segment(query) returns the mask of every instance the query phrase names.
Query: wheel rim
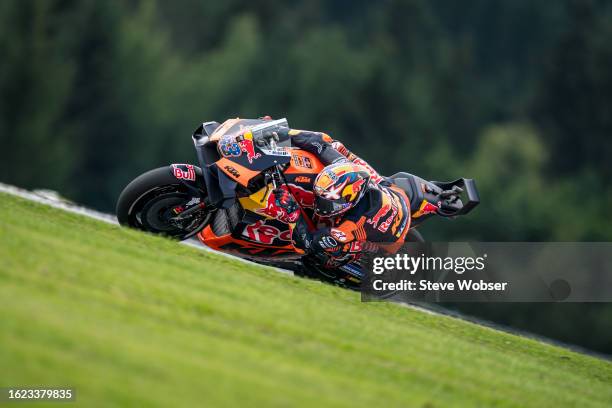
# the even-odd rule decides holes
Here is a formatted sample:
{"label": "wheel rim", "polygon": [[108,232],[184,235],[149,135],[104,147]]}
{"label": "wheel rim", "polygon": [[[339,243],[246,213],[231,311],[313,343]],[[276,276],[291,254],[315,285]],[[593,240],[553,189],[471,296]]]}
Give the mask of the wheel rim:
{"label": "wheel rim", "polygon": [[157,197],[146,203],[142,211],[141,220],[145,226],[158,231],[162,231],[170,233],[178,228],[169,221],[174,214],[172,214],[172,209],[185,203],[189,198],[189,196],[181,194],[166,194]]}
{"label": "wheel rim", "polygon": [[192,195],[185,193],[183,185],[167,185],[152,189],[137,199],[131,207],[129,217],[131,226],[139,229],[158,234],[161,234],[180,239],[186,239],[194,235],[207,224],[211,214],[199,212],[189,219],[184,224],[180,224],[170,219],[176,215],[172,210],[179,206],[182,206],[194,198]]}

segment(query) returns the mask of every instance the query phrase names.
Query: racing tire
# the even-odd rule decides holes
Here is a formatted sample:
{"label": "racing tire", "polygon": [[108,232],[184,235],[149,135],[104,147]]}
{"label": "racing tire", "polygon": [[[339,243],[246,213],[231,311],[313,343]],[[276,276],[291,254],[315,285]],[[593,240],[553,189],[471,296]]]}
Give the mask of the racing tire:
{"label": "racing tire", "polygon": [[116,215],[120,225],[129,227],[156,234],[164,235],[179,240],[185,240],[196,234],[208,224],[212,213],[197,212],[191,220],[180,225],[172,221],[172,209],[185,204],[196,198],[193,188],[187,186],[175,177],[171,165],[151,170],[141,175],[128,184],[123,190],[119,196],[116,207]]}

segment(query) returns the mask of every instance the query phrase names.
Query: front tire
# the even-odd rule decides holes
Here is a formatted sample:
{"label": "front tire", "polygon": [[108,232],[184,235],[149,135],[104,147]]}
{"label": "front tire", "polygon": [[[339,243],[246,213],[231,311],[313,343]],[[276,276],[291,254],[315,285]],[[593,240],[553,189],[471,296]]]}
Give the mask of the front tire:
{"label": "front tire", "polygon": [[211,213],[203,209],[195,211],[190,218],[179,222],[175,219],[179,208],[182,212],[189,204],[192,206],[197,205],[205,198],[205,193],[200,190],[200,196],[196,195],[193,188],[188,187],[174,176],[172,166],[166,166],[152,170],[141,175],[128,184],[121,193],[117,201],[116,214],[120,224],[151,233],[159,234],[181,240],[187,239],[199,232],[209,222]]}

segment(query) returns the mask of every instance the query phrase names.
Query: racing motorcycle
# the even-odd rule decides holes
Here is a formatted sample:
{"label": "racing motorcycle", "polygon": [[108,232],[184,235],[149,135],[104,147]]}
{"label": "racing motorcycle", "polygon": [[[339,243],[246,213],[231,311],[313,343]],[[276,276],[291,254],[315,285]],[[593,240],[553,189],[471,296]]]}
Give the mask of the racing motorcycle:
{"label": "racing motorcycle", "polygon": [[[242,119],[236,118],[220,123],[212,121],[201,124],[192,135],[199,165],[187,164],[173,164],[152,170],[141,175],[128,184],[119,196],[116,208],[116,214],[121,225],[184,240],[195,237],[208,247],[262,264],[290,269],[297,275],[310,277],[352,288],[358,288],[364,274],[359,262],[332,267],[321,261],[321,254],[305,254],[292,245],[289,224],[280,221],[283,209],[276,205],[272,191],[277,188],[286,189],[292,194],[311,228],[322,225],[327,221],[315,218],[313,210],[315,200],[313,185],[315,178],[325,167],[315,155],[291,146],[290,140],[279,140],[277,130],[288,127],[287,119]],[[404,190],[409,198],[412,220],[406,240],[422,242],[423,238],[416,229],[422,222],[434,216],[453,217],[467,214],[479,204],[479,196],[474,180],[463,178],[450,182],[427,181],[410,173],[400,172],[386,179]]]}

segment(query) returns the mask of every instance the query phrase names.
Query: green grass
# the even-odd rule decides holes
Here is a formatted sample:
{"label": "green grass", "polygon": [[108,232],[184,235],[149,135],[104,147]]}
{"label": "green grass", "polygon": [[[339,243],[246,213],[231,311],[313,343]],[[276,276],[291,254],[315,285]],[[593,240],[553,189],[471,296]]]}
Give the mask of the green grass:
{"label": "green grass", "polygon": [[0,194],[0,386],[74,386],[79,406],[251,406],[396,406],[401,407],[496,406],[610,406],[612,402],[612,363],[447,317],[441,317],[387,303],[361,303],[358,294],[312,281],[287,276],[263,267],[251,266],[162,239]]}

